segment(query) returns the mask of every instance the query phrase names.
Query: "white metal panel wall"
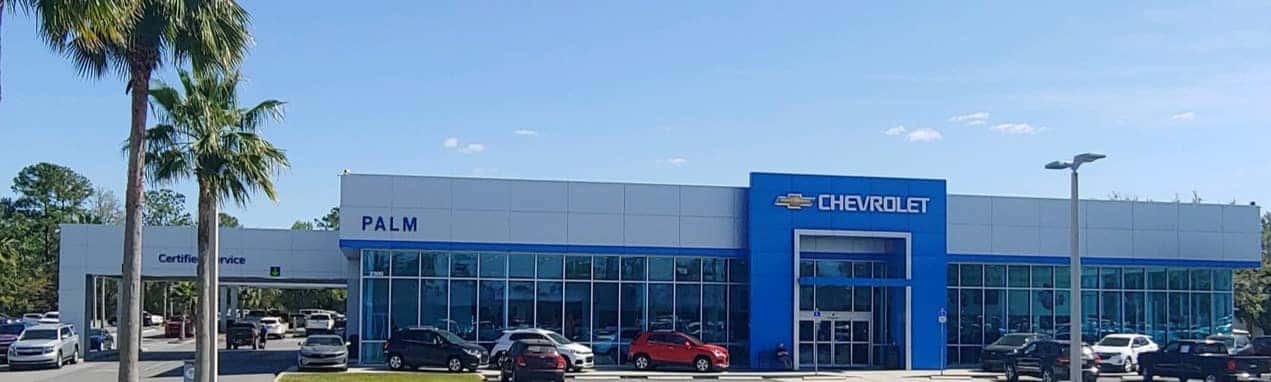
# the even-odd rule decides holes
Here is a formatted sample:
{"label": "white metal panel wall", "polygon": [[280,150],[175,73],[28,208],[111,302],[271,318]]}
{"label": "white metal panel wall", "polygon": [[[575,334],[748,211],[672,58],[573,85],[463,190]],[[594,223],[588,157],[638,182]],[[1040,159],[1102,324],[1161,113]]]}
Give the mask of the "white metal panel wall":
{"label": "white metal panel wall", "polygon": [[[1092,200],[1083,200],[1079,217],[1082,227],[1083,255],[1091,257],[1168,260],[1202,260],[1259,261],[1260,208],[1256,206]],[[1069,255],[1069,200],[1061,199],[951,195],[948,199],[948,253],[964,255],[1063,256]]]}
{"label": "white metal panel wall", "polygon": [[[341,239],[350,240],[436,241],[451,242],[715,248],[744,248],[746,239],[744,229],[746,194],[745,188],[725,187],[550,181],[413,176],[356,175],[341,176]],[[365,230],[361,224],[363,216],[391,218],[414,217],[418,223],[415,232]]]}

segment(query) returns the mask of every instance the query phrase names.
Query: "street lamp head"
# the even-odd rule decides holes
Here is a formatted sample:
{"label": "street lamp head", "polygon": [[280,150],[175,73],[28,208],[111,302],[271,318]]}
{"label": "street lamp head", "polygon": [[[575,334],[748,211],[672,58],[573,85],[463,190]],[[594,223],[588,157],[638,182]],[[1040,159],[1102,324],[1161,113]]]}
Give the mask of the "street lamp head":
{"label": "street lamp head", "polygon": [[1057,161],[1053,161],[1045,165],[1045,169],[1057,170],[1061,170],[1071,168],[1072,164],[1067,162]]}
{"label": "street lamp head", "polygon": [[1084,163],[1092,162],[1101,159],[1106,158],[1106,155],[1095,153],[1085,153],[1074,156],[1074,164],[1079,165]]}

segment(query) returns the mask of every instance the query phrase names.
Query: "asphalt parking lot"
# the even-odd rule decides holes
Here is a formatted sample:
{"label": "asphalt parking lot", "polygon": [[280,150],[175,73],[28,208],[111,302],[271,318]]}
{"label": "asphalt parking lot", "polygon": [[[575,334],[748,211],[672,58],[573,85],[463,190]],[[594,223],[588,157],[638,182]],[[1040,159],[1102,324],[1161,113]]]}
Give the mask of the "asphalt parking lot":
{"label": "asphalt parking lot", "polygon": [[[220,356],[219,372],[221,380],[239,382],[272,382],[276,374],[293,366],[300,338],[290,338],[269,341],[266,350],[225,350],[223,336],[218,347]],[[161,330],[149,329],[143,333],[141,373],[144,381],[181,381],[184,361],[193,359],[193,339],[181,342],[162,337]],[[109,381],[117,379],[118,357],[113,351],[98,355],[91,355],[77,364],[66,365],[59,369],[46,369],[10,371],[7,365],[0,367],[0,382],[31,382],[38,381],[61,382],[88,381]]]}

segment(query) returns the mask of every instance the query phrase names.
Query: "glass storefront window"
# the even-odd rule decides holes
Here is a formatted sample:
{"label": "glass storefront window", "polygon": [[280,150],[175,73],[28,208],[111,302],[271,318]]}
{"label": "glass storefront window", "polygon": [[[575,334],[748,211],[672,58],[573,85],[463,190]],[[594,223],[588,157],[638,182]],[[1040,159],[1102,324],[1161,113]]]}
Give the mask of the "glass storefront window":
{"label": "glass storefront window", "polygon": [[1213,280],[1214,278],[1213,289],[1216,291],[1228,291],[1232,290],[1232,271],[1227,269],[1217,269],[1213,271]]}
{"label": "glass storefront window", "polygon": [[443,328],[447,327],[448,317],[447,300],[449,294],[448,281],[441,279],[425,279],[420,281],[422,290],[420,296],[420,317],[419,322],[423,325],[430,325],[439,328]]}
{"label": "glass storefront window", "polygon": [[[362,340],[384,340],[388,338],[389,330],[389,291],[387,279],[364,279],[362,287],[362,311],[364,315],[363,320],[365,327],[362,328]],[[387,255],[384,255],[384,265],[387,265]]]}
{"label": "glass storefront window", "polygon": [[1005,266],[1001,265],[984,265],[984,280],[985,278],[984,286],[989,287],[1001,287],[1005,286]]}
{"label": "glass storefront window", "polygon": [[1067,289],[1071,287],[1071,275],[1069,271],[1070,266],[1054,266],[1054,286],[1058,289]]}
{"label": "glass storefront window", "polygon": [[1196,290],[1207,291],[1212,289],[1212,272],[1208,269],[1193,269],[1191,272],[1192,290]]}
{"label": "glass storefront window", "polygon": [[450,287],[450,320],[449,331],[466,340],[476,341],[476,334],[477,313],[476,306],[477,302],[476,281],[470,280],[452,280]]}
{"label": "glass storefront window", "polygon": [[675,259],[676,265],[676,281],[701,281],[701,259],[696,257],[679,257]]}
{"label": "glass storefront window", "polygon": [[592,268],[591,261],[591,256],[584,255],[580,256],[576,255],[566,256],[565,271],[565,275],[567,279],[576,280],[586,280],[591,278],[591,272]]}
{"label": "glass storefront window", "polygon": [[670,281],[674,280],[675,274],[675,269],[674,258],[666,257],[648,257],[648,279],[651,281]]}
{"label": "glass storefront window", "polygon": [[675,284],[676,291],[675,302],[676,307],[675,326],[675,330],[690,334],[695,337],[701,338],[701,286],[697,284]]}
{"label": "glass storefront window", "polygon": [[1053,287],[1053,271],[1051,266],[1032,266],[1032,280],[1031,285],[1035,288],[1049,288]]}
{"label": "glass storefront window", "polygon": [[852,311],[852,288],[841,286],[818,286],[814,288],[816,289],[815,300],[816,308],[823,311]]}
{"label": "glass storefront window", "polygon": [[852,263],[848,261],[836,260],[822,260],[820,261],[816,261],[816,275],[824,277],[852,277],[853,272]]}
{"label": "glass storefront window", "polygon": [[537,309],[536,314],[536,327],[554,331],[561,332],[563,327],[563,306],[562,302],[563,294],[563,284],[560,282],[538,282],[536,285]]}
{"label": "glass storefront window", "polygon": [[674,284],[654,284],[652,283],[648,285],[648,311],[647,315],[648,321],[648,330],[675,330],[674,312],[675,308],[674,301],[675,295]]}
{"label": "glass storefront window", "polygon": [[[502,280],[482,280],[479,284],[479,296],[480,306],[479,310],[478,339],[484,342],[496,341],[500,336],[505,328],[504,322],[505,296],[507,282]],[[481,273],[485,273],[484,266]]]}
{"label": "glass storefront window", "polygon": [[451,277],[477,277],[477,256],[472,253],[453,253],[451,261]]}
{"label": "glass storefront window", "polygon": [[1147,278],[1147,289],[1158,290],[1164,290],[1168,288],[1166,272],[1165,268],[1154,267],[1156,268],[1146,268]]}
{"label": "glass storefront window", "polygon": [[945,327],[946,343],[951,344],[959,344],[960,340],[958,332],[959,318],[958,312],[960,307],[959,302],[959,289],[949,288],[946,295],[947,297],[946,303],[947,309],[947,320]]}
{"label": "glass storefront window", "polygon": [[727,290],[725,285],[713,284],[707,284],[702,286],[702,296],[701,300],[702,310],[702,340],[711,343],[722,343],[727,342]]}
{"label": "glass storefront window", "polygon": [[1081,266],[1081,289],[1095,289],[1099,287],[1099,271],[1098,267]]}
{"label": "glass storefront window", "polygon": [[1189,289],[1189,272],[1185,269],[1168,269],[1168,281],[1170,290],[1185,290]]}
{"label": "glass storefront window", "polygon": [[621,336],[621,340],[625,343],[633,339],[637,334],[646,330],[646,284],[636,283],[623,283],[620,287],[620,321],[621,329],[619,332]]}
{"label": "glass storefront window", "polygon": [[1137,290],[1145,288],[1144,272],[1144,268],[1124,268],[1124,288],[1128,290]]}
{"label": "glass storefront window", "polygon": [[534,278],[536,273],[535,270],[536,262],[534,254],[524,253],[513,253],[508,255],[508,272],[510,278]]}
{"label": "glass storefront window", "polygon": [[746,342],[749,338],[749,323],[750,299],[748,286],[741,284],[734,284],[729,286],[729,307],[728,307],[730,339],[733,342]]}
{"label": "glass storefront window", "polygon": [[622,363],[618,353],[619,339],[619,283],[594,283],[593,288],[593,313],[592,338],[594,351],[596,355],[596,363],[604,365],[614,365]]}
{"label": "glass storefront window", "polygon": [[982,338],[983,334],[981,321],[984,315],[983,291],[979,289],[961,289],[959,293],[959,333],[960,343],[967,344],[977,344],[982,343]]}
{"label": "glass storefront window", "polygon": [[1053,291],[1049,290],[1034,290],[1032,293],[1032,322],[1033,330],[1053,336],[1054,334],[1053,309],[1054,307],[1053,295]]}
{"label": "glass storefront window", "polygon": [[537,270],[538,278],[543,279],[561,279],[563,275],[563,257],[560,255],[537,255]]}
{"label": "glass storefront window", "polygon": [[392,256],[392,268],[391,270],[392,276],[418,276],[419,272],[419,252],[413,251],[393,251]]}
{"label": "glass storefront window", "polygon": [[419,284],[419,279],[393,279],[391,282],[391,311],[390,332],[402,328],[413,326],[418,324]]}
{"label": "glass storefront window", "polygon": [[1004,291],[999,289],[986,289],[984,292],[984,308],[985,312],[984,323],[985,327],[984,332],[984,340],[981,344],[989,344],[995,341],[1003,335],[1006,331],[1005,308],[1006,304]]}
{"label": "glass storefront window", "polygon": [[627,281],[642,281],[646,280],[646,258],[642,257],[623,257],[621,263],[621,268],[622,280]]}
{"label": "glass storefront window", "polygon": [[615,256],[595,256],[593,259],[593,277],[597,280],[619,280],[620,264],[620,258]]}
{"label": "glass storefront window", "polygon": [[1029,294],[1027,290],[1010,290],[1008,293],[1008,320],[1007,324],[1008,332],[1027,332],[1032,330],[1029,324],[1030,319],[1029,298]]}
{"label": "glass storefront window", "polygon": [[955,264],[948,264],[946,272],[947,280],[946,285],[951,286],[958,286],[960,278],[959,275],[959,265]]}
{"label": "glass storefront window", "polygon": [[440,251],[424,251],[421,255],[421,276],[430,277],[445,277],[449,276],[449,253]]}
{"label": "glass storefront window", "polygon": [[1099,336],[1101,337],[1107,334],[1118,333],[1122,332],[1121,300],[1121,296],[1120,292],[1110,291],[1104,291],[1101,295],[1100,303],[1101,312],[1099,324]]}
{"label": "glass storefront window", "polygon": [[535,286],[533,281],[510,281],[508,287],[508,322],[507,327],[511,329],[533,327],[535,320],[534,314],[535,308]]}
{"label": "glass storefront window", "polygon": [[1012,265],[1007,268],[1008,280],[1008,287],[1027,287],[1031,284],[1029,280],[1030,274],[1030,267],[1026,265]]}
{"label": "glass storefront window", "polygon": [[1118,267],[1103,267],[1100,269],[1101,289],[1121,289],[1121,269]]}
{"label": "glass storefront window", "polygon": [[727,282],[727,263],[726,259],[720,258],[702,258],[702,280],[710,282]]}
{"label": "glass storefront window", "polygon": [[745,283],[749,281],[749,269],[747,260],[734,258],[728,260],[729,264],[729,273],[730,281],[734,282]]}
{"label": "glass storefront window", "polygon": [[390,256],[390,251],[368,250],[364,250],[362,257],[363,276],[385,276],[389,274]]}
{"label": "glass storefront window", "polygon": [[562,334],[573,341],[590,342],[590,329],[592,305],[591,292],[591,283],[581,282],[570,282],[565,285],[564,328]]}
{"label": "glass storefront window", "polygon": [[502,278],[507,277],[507,255],[500,253],[482,253],[479,255],[480,265],[480,277],[485,278]]}

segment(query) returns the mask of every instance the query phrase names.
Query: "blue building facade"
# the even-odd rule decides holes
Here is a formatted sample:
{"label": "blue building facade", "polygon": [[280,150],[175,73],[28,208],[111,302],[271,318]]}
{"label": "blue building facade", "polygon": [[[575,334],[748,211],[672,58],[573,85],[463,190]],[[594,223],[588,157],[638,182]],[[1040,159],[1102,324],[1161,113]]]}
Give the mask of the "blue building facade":
{"label": "blue building facade", "polygon": [[[751,173],[747,187],[730,187],[372,175],[342,176],[340,246],[350,261],[350,331],[359,335],[362,363],[381,362],[377,351],[394,326],[434,325],[486,346],[509,328],[538,327],[550,329],[595,348],[600,365],[624,363],[631,338],[645,330],[679,330],[729,347],[736,368],[777,369],[776,347],[789,347],[799,368],[853,368],[936,369],[943,364],[976,364],[979,350],[1007,331],[1035,331],[1066,337],[1068,201],[1054,199],[948,195],[945,180],[764,173]],[[1125,330],[1172,338],[1187,338],[1231,330],[1231,270],[1259,265],[1257,206],[1090,201],[1082,209],[1083,280],[1087,338]]]}

